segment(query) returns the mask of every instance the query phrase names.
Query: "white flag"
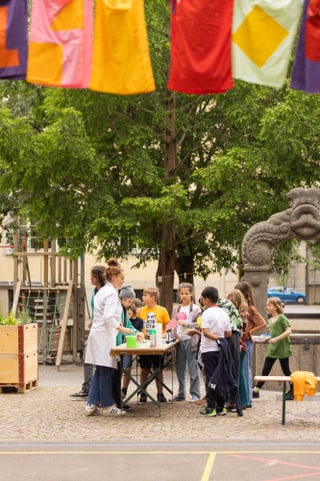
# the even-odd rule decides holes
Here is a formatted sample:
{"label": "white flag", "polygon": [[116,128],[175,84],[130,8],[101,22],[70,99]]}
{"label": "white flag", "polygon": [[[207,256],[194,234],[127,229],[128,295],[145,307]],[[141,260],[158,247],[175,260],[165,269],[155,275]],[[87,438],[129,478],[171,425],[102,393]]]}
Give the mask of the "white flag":
{"label": "white flag", "polygon": [[284,84],[286,78],[295,35],[302,10],[302,0],[235,0],[234,9],[232,44],[232,59],[233,77],[248,82],[279,88]]}

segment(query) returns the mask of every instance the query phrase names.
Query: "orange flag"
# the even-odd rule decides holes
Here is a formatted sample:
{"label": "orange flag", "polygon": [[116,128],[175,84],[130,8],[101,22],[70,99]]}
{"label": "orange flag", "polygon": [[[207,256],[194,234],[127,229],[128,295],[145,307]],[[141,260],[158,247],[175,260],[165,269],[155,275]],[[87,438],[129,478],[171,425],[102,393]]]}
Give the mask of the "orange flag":
{"label": "orange flag", "polygon": [[150,92],[155,90],[155,86],[150,58],[145,21],[143,0],[96,0],[96,14],[92,68],[92,73],[89,88],[98,91],[124,95]]}

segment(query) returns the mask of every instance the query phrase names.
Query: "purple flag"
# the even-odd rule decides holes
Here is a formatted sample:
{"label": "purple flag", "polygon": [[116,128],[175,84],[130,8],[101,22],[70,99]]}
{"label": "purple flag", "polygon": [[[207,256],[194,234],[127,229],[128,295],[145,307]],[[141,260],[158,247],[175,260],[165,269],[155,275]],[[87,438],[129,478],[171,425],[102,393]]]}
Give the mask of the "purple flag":
{"label": "purple flag", "polygon": [[319,54],[320,50],[320,19],[319,0],[306,0],[304,6],[298,42],[291,80],[291,88],[298,90],[302,90],[308,93],[320,93],[320,58]]}
{"label": "purple flag", "polygon": [[28,50],[27,25],[27,0],[0,0],[0,78],[14,80],[26,78],[27,52]]}

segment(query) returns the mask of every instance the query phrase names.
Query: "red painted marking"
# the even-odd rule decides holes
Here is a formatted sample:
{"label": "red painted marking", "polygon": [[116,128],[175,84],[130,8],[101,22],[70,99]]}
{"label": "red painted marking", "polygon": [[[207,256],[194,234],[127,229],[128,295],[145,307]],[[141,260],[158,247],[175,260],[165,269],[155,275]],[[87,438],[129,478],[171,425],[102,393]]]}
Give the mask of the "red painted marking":
{"label": "red painted marking", "polygon": [[280,465],[293,466],[291,467],[306,469],[314,471],[310,473],[305,473],[290,475],[284,477],[272,478],[267,479],[264,481],[286,481],[296,479],[301,479],[314,476],[319,476],[320,467],[317,467],[283,461],[273,458],[274,459],[255,457],[257,456],[251,456],[235,454],[230,454],[231,457],[235,457],[243,459],[247,459],[255,461],[260,461],[265,463],[269,463],[276,460],[276,464],[272,466]]}

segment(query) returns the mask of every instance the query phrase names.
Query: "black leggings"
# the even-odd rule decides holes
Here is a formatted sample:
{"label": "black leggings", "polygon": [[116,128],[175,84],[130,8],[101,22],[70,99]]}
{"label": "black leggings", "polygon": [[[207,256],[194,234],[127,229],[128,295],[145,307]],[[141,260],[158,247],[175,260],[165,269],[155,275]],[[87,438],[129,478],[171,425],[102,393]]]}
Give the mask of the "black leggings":
{"label": "black leggings", "polygon": [[[277,360],[277,358],[274,358],[266,357],[264,363],[261,376],[268,376],[274,364]],[[281,358],[283,359],[279,359],[282,371],[285,376],[290,376],[291,372],[289,366],[289,358]],[[263,386],[264,382],[261,381],[256,384],[256,387],[260,388]]]}

